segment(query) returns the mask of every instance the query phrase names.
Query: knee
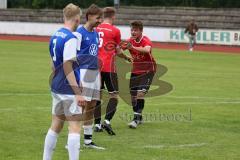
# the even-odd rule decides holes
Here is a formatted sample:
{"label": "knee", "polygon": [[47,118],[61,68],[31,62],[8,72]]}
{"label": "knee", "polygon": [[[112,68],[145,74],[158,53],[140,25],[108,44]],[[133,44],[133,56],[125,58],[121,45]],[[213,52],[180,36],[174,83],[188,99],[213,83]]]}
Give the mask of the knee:
{"label": "knee", "polygon": [[109,93],[109,97],[110,99],[113,98],[117,100],[118,100],[118,93]]}
{"label": "knee", "polygon": [[144,99],[145,94],[146,93],[142,91],[138,91],[137,95],[137,99]]}
{"label": "knee", "polygon": [[91,111],[95,108],[96,104],[95,102],[93,103],[94,102],[89,102],[85,108],[85,111],[89,111],[87,112]]}
{"label": "knee", "polygon": [[60,133],[64,125],[64,120],[59,119],[55,117],[54,117],[52,121],[51,128],[50,126],[51,130],[52,130],[57,133]]}
{"label": "knee", "polygon": [[79,122],[70,122],[69,124],[68,131],[69,129],[69,133],[80,133],[81,129]]}

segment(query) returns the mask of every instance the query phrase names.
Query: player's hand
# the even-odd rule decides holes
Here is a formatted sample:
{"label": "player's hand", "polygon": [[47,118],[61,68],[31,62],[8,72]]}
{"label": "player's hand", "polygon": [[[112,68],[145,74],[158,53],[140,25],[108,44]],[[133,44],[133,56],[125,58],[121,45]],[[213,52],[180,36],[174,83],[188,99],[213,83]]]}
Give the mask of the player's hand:
{"label": "player's hand", "polygon": [[120,44],[120,48],[124,50],[129,49],[131,49],[132,48],[132,44],[130,42],[126,41],[121,41]]}
{"label": "player's hand", "polygon": [[84,97],[80,95],[76,95],[75,97],[78,105],[84,108],[87,104],[87,102]]}
{"label": "player's hand", "polygon": [[133,58],[132,57],[128,57],[127,55],[126,59],[128,62],[133,63]]}

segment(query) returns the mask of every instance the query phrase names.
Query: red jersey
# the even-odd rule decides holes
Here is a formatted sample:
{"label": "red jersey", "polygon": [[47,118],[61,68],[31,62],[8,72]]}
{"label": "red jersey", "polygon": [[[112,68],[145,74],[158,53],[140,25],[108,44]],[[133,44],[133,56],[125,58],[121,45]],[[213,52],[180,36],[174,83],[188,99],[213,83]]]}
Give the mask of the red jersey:
{"label": "red jersey", "polygon": [[[130,49],[129,51],[133,59],[133,64],[132,73],[139,74],[140,74],[152,71],[152,72],[156,72],[156,63],[152,55],[152,50],[148,53],[143,54],[138,51],[134,49]],[[132,46],[136,47],[140,47],[151,46],[152,48],[152,44],[148,37],[144,36],[143,35],[139,42],[137,42],[133,39],[130,38],[128,41],[132,44]]]}
{"label": "red jersey", "polygon": [[96,30],[99,34],[99,49],[98,56],[102,62],[101,71],[102,72],[116,72],[115,59],[116,51],[116,47],[118,47],[121,41],[121,34],[119,29],[113,25],[112,25],[108,23],[101,23],[96,29]]}

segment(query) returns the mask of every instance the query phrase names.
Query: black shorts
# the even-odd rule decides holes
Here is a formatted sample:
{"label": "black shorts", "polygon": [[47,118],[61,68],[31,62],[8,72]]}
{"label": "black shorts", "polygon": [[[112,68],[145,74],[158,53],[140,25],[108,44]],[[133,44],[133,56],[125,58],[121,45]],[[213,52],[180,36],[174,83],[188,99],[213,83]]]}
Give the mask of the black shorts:
{"label": "black shorts", "polygon": [[101,72],[101,89],[105,89],[105,85],[109,93],[118,93],[119,89],[118,88],[118,78],[117,73],[111,72]]}
{"label": "black shorts", "polygon": [[133,93],[137,91],[142,91],[146,93],[147,93],[149,89],[152,82],[153,78],[155,74],[155,72],[147,72],[149,73],[137,74],[132,73],[131,76],[130,80],[130,84],[129,89],[130,87],[130,92]]}

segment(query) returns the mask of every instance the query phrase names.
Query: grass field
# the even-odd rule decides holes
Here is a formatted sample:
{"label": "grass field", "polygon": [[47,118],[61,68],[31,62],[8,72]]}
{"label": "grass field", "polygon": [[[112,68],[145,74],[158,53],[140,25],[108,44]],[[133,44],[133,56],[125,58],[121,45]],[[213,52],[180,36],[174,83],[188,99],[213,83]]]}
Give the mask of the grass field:
{"label": "grass field", "polygon": [[[106,133],[94,134],[94,141],[98,144],[107,148],[105,151],[99,151],[86,149],[82,149],[81,154],[81,160],[140,160],[236,160],[240,159],[240,83],[240,56],[235,54],[221,54],[201,52],[174,51],[154,49],[154,55],[158,62],[166,66],[169,70],[161,79],[173,84],[173,90],[169,93],[165,95],[147,99],[144,112],[148,119],[146,123],[135,130],[128,129],[127,122],[126,113],[131,113],[130,107],[122,101],[119,104],[117,113],[112,123],[117,135],[113,137],[107,135]],[[49,92],[48,80],[50,73],[50,62],[48,52],[48,44],[44,42],[10,41],[0,41],[0,66],[1,70],[0,79],[0,160],[38,160],[42,159],[42,152],[45,135],[50,124],[51,116],[51,98]],[[67,152],[64,147],[67,139],[66,126],[60,137],[54,155],[54,160],[64,160],[68,159]],[[158,115],[167,117],[159,119]]]}

